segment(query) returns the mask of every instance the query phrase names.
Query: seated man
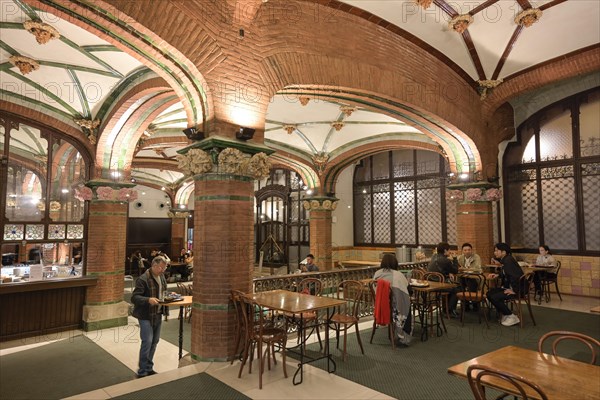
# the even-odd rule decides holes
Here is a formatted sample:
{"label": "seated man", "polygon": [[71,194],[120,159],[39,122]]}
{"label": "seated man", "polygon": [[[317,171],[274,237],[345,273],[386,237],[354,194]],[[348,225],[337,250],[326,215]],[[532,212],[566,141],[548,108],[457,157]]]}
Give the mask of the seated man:
{"label": "seated man", "polygon": [[[501,273],[502,283],[501,287],[492,288],[487,292],[487,297],[497,310],[502,315],[501,324],[505,326],[512,326],[520,323],[519,318],[511,312],[505,301],[514,296],[519,289],[519,282],[523,272],[520,266],[511,254],[511,250],[509,245],[505,243],[499,243],[495,245],[494,254],[496,260],[502,264],[502,268]],[[490,274],[488,277],[493,278],[498,274]],[[521,288],[523,293],[527,288]]]}
{"label": "seated man", "polygon": [[401,346],[407,346],[412,339],[412,333],[413,327],[411,315],[410,297],[408,290],[408,282],[406,278],[398,269],[398,263],[396,257],[392,254],[384,254],[380,266],[382,267],[374,273],[373,280],[382,279],[390,282],[393,297],[392,312],[396,335],[396,345]]}
{"label": "seated man", "polygon": [[[433,255],[428,266],[428,272],[438,272],[444,275],[446,282],[450,282],[454,281],[454,274],[458,273],[458,265],[452,262],[449,258],[449,244],[442,242],[437,245],[436,249],[437,253]],[[456,310],[456,308],[458,301],[456,293],[461,291],[462,289],[458,287],[446,290],[449,294],[448,299],[449,314],[454,318],[458,317]]]}
{"label": "seated man", "polygon": [[306,258],[306,264],[301,267],[302,272],[319,272],[319,268],[314,263],[314,257],[312,254],[308,254]]}
{"label": "seated man", "polygon": [[[480,256],[473,252],[472,244],[468,243],[464,243],[462,246],[462,254],[457,257],[457,261],[459,265],[459,270],[467,270],[476,272],[481,274],[482,269]],[[475,292],[479,289],[475,280],[469,279],[465,279],[467,287],[470,292]]]}

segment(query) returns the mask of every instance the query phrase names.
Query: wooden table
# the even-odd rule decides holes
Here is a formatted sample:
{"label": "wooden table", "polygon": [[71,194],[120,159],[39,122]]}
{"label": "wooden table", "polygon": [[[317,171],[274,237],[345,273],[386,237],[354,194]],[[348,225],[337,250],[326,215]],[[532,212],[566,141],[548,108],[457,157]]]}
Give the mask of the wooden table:
{"label": "wooden table", "polygon": [[[325,335],[325,349],[323,357],[315,358],[309,360],[305,360],[305,347],[304,343],[299,343],[299,348],[300,362],[293,378],[293,384],[297,385],[303,382],[303,365],[320,359],[327,358],[327,369],[329,373],[335,372],[336,368],[336,363],[331,357],[329,350],[329,324],[334,312],[334,308],[345,304],[345,301],[337,299],[281,290],[274,290],[272,291],[260,292],[248,295],[255,303],[262,307],[283,312],[300,315],[300,320],[299,331],[302,332],[303,326],[303,321],[302,314],[309,312],[314,312],[325,309],[327,310],[332,309],[331,313],[327,312]],[[334,365],[332,370],[330,366],[331,362]],[[300,374],[298,382],[297,379],[298,373]],[[292,352],[296,352],[291,349]]]}
{"label": "wooden table", "polygon": [[[447,368],[448,373],[463,378],[467,378],[467,369],[470,365],[479,364],[506,371],[523,377],[540,386],[549,399],[600,399],[600,367],[560,357],[544,354],[514,346],[508,346]],[[492,379],[488,378],[481,379],[486,385],[511,394],[518,394],[511,385],[500,379]],[[531,398],[539,399],[533,391],[527,391]]]}
{"label": "wooden table", "polygon": [[173,307],[178,306],[180,307],[179,318],[179,359],[181,359],[183,354],[183,333],[184,311],[184,307],[188,306],[192,306],[193,302],[192,300],[192,296],[182,296],[183,300],[179,301],[169,302],[163,303],[162,301],[160,304],[167,307]]}
{"label": "wooden table", "polygon": [[[432,305],[438,308],[438,312],[436,315],[436,323],[431,325],[436,325],[438,336],[441,336],[442,330],[440,327],[440,321],[443,328],[443,332],[447,332],[447,330],[443,318],[440,319],[441,305],[441,293],[446,290],[456,287],[456,284],[452,283],[429,281],[417,281],[428,283],[428,286],[416,286],[410,282],[409,283],[410,288],[422,296],[422,302],[417,302],[415,304],[419,311],[419,320],[422,328],[421,337],[421,341],[428,341],[428,336],[429,326],[427,317],[425,314]],[[435,294],[435,298],[432,300],[427,296],[431,293]]]}

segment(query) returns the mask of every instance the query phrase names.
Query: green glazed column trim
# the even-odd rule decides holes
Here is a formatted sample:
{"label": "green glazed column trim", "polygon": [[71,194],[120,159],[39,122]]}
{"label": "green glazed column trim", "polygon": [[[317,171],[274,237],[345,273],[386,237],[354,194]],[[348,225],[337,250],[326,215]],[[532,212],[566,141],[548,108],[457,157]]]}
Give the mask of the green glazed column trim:
{"label": "green glazed column trim", "polygon": [[220,200],[241,201],[247,201],[251,202],[255,201],[253,197],[246,196],[226,195],[221,195],[219,196],[196,196],[194,197],[196,201],[211,201]]}
{"label": "green glazed column trim", "polygon": [[223,358],[223,357],[216,358],[204,357],[191,353],[190,354],[192,360],[200,362],[226,362],[231,360],[227,357]]}
{"label": "green glazed column trim", "polygon": [[[128,321],[127,317],[114,318],[114,319],[98,321],[94,322],[84,322],[83,326],[83,330],[87,332],[94,331],[128,325]],[[137,340],[137,335],[136,338]]]}
{"label": "green glazed column trim", "polygon": [[252,182],[254,179],[248,176],[220,173],[209,173],[205,174],[200,174],[194,175],[194,181],[233,181],[248,182]]}
{"label": "green glazed column trim", "polygon": [[193,302],[193,308],[196,309],[200,310],[221,311],[229,311],[231,308],[229,304],[207,304]]}
{"label": "green glazed column trim", "polygon": [[460,215],[478,215],[476,214],[486,215],[493,214],[493,212],[475,211],[467,211],[463,212],[458,212],[455,214]]}

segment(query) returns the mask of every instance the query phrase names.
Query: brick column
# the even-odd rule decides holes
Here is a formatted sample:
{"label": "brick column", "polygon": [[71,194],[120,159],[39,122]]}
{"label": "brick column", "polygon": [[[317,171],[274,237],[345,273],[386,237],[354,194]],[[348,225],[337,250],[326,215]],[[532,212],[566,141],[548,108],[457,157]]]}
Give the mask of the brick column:
{"label": "brick column", "polygon": [[471,243],[475,252],[480,255],[483,264],[489,263],[493,253],[493,214],[491,201],[499,199],[490,196],[500,195],[496,188],[488,185],[474,184],[466,184],[461,186],[456,185],[452,185],[453,190],[459,188],[461,191],[456,190],[451,193],[452,197],[463,196],[464,200],[458,203],[456,209],[456,224],[457,228],[456,237],[460,253],[460,246],[466,242]]}
{"label": "brick column", "polygon": [[309,221],[310,225],[310,251],[315,257],[315,264],[319,267],[321,271],[331,270],[333,268],[332,247],[332,212],[337,206],[338,199],[333,197],[315,197],[306,199],[303,203],[304,208],[310,211]]}
{"label": "brick column", "polygon": [[[88,244],[86,255],[86,265],[87,275],[98,277],[97,286],[87,288],[86,299],[83,314],[84,330],[88,331],[127,325],[128,305],[123,299],[124,287],[124,273],[126,254],[126,233],[128,213],[128,201],[118,201],[120,187],[113,183],[109,184],[100,182],[91,182],[87,184],[94,189],[94,199],[89,203]],[[133,185],[122,185],[126,187]]]}
{"label": "brick column", "polygon": [[188,211],[180,208],[172,208],[168,214],[168,216],[172,219],[171,230],[171,247],[170,251],[171,257],[175,262],[178,258],[183,247],[187,250],[186,235],[187,219],[190,215]]}
{"label": "brick column", "polygon": [[197,361],[225,361],[235,354],[235,325],[234,308],[230,301],[230,293],[232,289],[248,292],[252,290],[254,255],[254,180],[268,175],[270,167],[267,157],[272,151],[264,146],[218,137],[204,139],[181,151],[182,155],[177,158],[184,173],[193,175],[195,182],[194,254],[193,307],[191,349],[191,359]]}

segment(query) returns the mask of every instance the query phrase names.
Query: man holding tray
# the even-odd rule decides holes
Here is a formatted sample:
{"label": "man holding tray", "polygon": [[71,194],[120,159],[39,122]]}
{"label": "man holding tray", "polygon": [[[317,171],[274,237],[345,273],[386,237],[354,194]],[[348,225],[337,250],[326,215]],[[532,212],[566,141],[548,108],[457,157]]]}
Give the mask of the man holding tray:
{"label": "man holding tray", "polygon": [[135,288],[133,292],[131,300],[134,305],[133,316],[139,320],[141,344],[137,377],[139,378],[156,374],[153,368],[153,357],[160,338],[162,315],[169,315],[169,308],[160,305],[161,297],[167,288],[167,283],[164,276],[164,272],[167,266],[167,261],[162,256],[157,256],[152,261],[151,267],[137,279]]}

